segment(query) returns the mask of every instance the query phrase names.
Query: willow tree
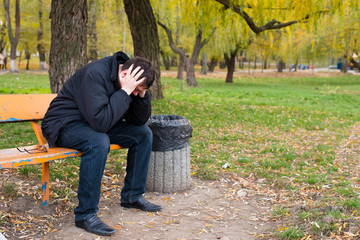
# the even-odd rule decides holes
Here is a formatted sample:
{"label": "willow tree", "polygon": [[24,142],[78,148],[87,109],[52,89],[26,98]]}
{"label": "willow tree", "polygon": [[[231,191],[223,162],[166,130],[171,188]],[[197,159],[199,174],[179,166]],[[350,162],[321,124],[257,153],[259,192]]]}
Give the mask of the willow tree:
{"label": "willow tree", "polygon": [[46,54],[49,53],[50,43],[50,22],[45,20],[49,18],[50,6],[50,0],[37,0],[35,5],[33,0],[22,0],[21,11],[21,35],[19,40],[18,49],[20,53],[19,63],[24,57],[23,52],[25,52],[25,58],[27,61],[27,69],[30,69],[29,65],[30,57],[34,54],[38,53],[40,61],[40,67],[43,71],[47,68],[46,59]]}
{"label": "willow tree", "polygon": [[19,66],[24,59],[27,60],[26,69],[27,70],[29,70],[29,66],[30,58],[31,55],[30,52],[36,53],[36,30],[33,24],[37,17],[36,15],[30,14],[30,10],[33,14],[34,10],[34,6],[31,5],[27,0],[23,0],[21,6],[21,18],[20,22],[21,28],[21,36],[18,43],[17,48],[18,57],[17,60],[17,65]]}
{"label": "willow tree", "polygon": [[[325,66],[332,64],[337,64],[338,60],[343,58],[343,55],[351,56],[355,50],[359,48],[358,38],[359,24],[358,20],[359,16],[359,11],[355,1],[345,1],[341,4],[327,5],[324,5],[325,1],[318,1],[316,7],[302,12],[302,16],[307,12],[320,12],[323,14],[309,14],[309,19],[302,24],[294,24],[285,28],[281,28],[271,31],[265,31],[259,34],[263,40],[263,46],[262,50],[268,54],[270,52],[275,53],[275,58],[279,60],[283,60],[295,65],[301,64],[310,65],[315,64]],[[289,13],[289,9],[283,8],[284,13]],[[296,14],[301,15],[301,11]],[[280,18],[280,15],[275,15]]]}
{"label": "willow tree", "polygon": [[0,18],[0,53],[3,53],[4,50],[6,46],[7,41],[6,43],[6,21],[2,21]]}
{"label": "willow tree", "polygon": [[340,14],[327,15],[317,21],[316,32],[308,28],[297,28],[292,30],[291,34],[289,33],[282,43],[283,49],[284,49],[280,54],[286,55],[291,49],[292,56],[292,60],[300,59],[300,62],[308,61],[322,63],[322,65],[333,65],[344,60],[343,56],[345,55],[351,57],[354,53],[359,54],[359,44],[358,33],[360,29],[360,25],[358,20],[358,12],[354,11],[349,11],[346,15]]}
{"label": "willow tree", "polygon": [[[89,60],[91,60],[91,51],[99,59],[105,56],[113,55],[113,53],[122,50],[130,56],[133,56],[133,47],[130,29],[122,0],[93,0],[91,7],[88,10],[88,52]],[[89,0],[89,6],[91,3]]]}
{"label": "willow tree", "polygon": [[[185,66],[187,85],[193,87],[199,86],[198,85],[195,74],[195,64],[203,47],[207,44],[213,35],[219,23],[219,15],[217,14],[219,10],[219,6],[211,2],[203,0],[191,1],[193,0],[167,1],[163,0],[154,2],[154,8],[156,12],[159,26],[163,28],[168,38],[169,45],[174,53],[178,54],[181,58],[185,60]],[[195,38],[191,49],[181,44],[181,42],[189,42],[189,35],[195,36]],[[180,31],[180,35],[183,40],[177,43],[174,39],[174,34]],[[170,11],[174,14],[169,14]]]}
{"label": "willow tree", "polygon": [[286,28],[295,24],[306,23],[314,32],[316,27],[316,22],[320,17],[326,15],[337,15],[335,14],[345,15],[354,9],[358,9],[359,5],[358,1],[350,1],[334,0],[330,2],[326,0],[310,1],[305,1],[272,0],[262,1],[252,0],[248,1],[238,0],[214,0],[226,8],[233,11],[243,18],[249,28],[256,34],[260,34],[267,31]]}
{"label": "willow tree", "polygon": [[127,15],[130,26],[134,49],[134,55],[147,58],[151,61],[154,67],[155,73],[155,80],[152,87],[150,89],[151,97],[155,100],[163,98],[160,76],[160,51],[158,34],[156,22],[152,9],[152,7],[149,0],[123,0],[125,11]]}
{"label": "willow tree", "polygon": [[79,68],[87,63],[86,49],[87,49],[87,0],[72,0],[66,1],[56,0],[52,0],[50,17],[51,19],[51,44],[49,62],[49,69],[50,85],[52,93],[56,93],[60,91],[63,85],[75,72]]}
{"label": "willow tree", "polygon": [[275,59],[276,61],[280,57],[287,57],[282,55],[281,54],[281,50],[285,49],[284,48],[281,44],[283,35],[282,34],[283,31],[279,30],[274,30],[276,31],[268,31],[263,33],[260,38],[257,38],[257,43],[262,60],[262,70],[267,69],[270,65],[270,61]]}
{"label": "willow tree", "polygon": [[202,48],[206,45],[211,38],[211,35],[204,39],[203,38],[203,31],[200,27],[200,30],[199,28],[196,34],[196,38],[191,57],[188,56],[186,52],[182,48],[175,45],[172,34],[171,30],[164,24],[158,20],[158,24],[166,31],[171,49],[177,54],[179,54],[181,59],[184,59],[186,75],[187,85],[191,87],[197,87],[198,85],[195,75],[195,64]]}
{"label": "willow tree", "polygon": [[227,73],[225,81],[227,83],[233,83],[233,76],[235,69],[235,64],[237,55],[238,57],[238,52],[247,48],[253,40],[254,35],[247,27],[245,21],[232,11],[221,11],[220,14],[222,14],[221,19],[221,23],[217,29],[216,33],[206,48],[206,50],[213,59],[224,59],[227,70]]}
{"label": "willow tree", "polygon": [[47,36],[50,32],[50,28],[47,28],[48,24],[47,20],[49,16],[48,9],[49,11],[50,1],[46,0],[38,0],[38,22],[39,24],[37,32],[37,50],[39,54],[40,65],[40,69],[45,70],[47,69],[46,58],[46,53],[48,53],[49,49],[48,39]]}
{"label": "willow tree", "polygon": [[10,0],[3,0],[5,10],[6,14],[6,18],[8,30],[8,36],[10,40],[11,45],[10,52],[10,72],[14,72],[17,71],[16,60],[16,54],[17,46],[19,42],[20,34],[20,0],[16,0],[15,5],[15,36],[13,35],[12,24],[10,13]]}

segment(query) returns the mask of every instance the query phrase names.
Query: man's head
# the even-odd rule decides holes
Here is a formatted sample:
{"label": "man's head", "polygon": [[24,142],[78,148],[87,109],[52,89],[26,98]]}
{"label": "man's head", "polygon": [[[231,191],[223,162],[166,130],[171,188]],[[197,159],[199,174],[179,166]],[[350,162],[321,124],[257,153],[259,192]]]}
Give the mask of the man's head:
{"label": "man's head", "polygon": [[139,78],[140,79],[144,77],[145,77],[145,79],[143,83],[140,85],[148,87],[149,88],[151,87],[154,81],[154,69],[151,62],[148,60],[144,58],[140,57],[135,57],[126,61],[123,65],[121,70],[123,71],[127,69],[129,69],[132,64],[134,65],[133,68],[134,69],[139,66],[144,70],[144,71]]}

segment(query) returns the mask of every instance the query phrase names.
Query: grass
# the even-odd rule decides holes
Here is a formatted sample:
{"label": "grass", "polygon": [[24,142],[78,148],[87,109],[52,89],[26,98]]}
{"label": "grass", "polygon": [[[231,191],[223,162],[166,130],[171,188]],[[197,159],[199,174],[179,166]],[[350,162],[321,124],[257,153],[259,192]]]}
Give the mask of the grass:
{"label": "grass", "polygon": [[7,74],[1,75],[0,86],[0,94],[28,94],[32,93],[36,94],[51,93],[49,79],[48,74],[40,72],[36,73],[29,73],[23,72],[20,74]]}
{"label": "grass", "polygon": [[291,227],[280,231],[276,236],[280,239],[293,240],[302,239],[305,235],[301,228]]}
{"label": "grass", "polygon": [[17,195],[16,184],[12,183],[7,183],[9,184],[5,184],[4,189],[4,191],[3,189],[5,195],[12,197],[15,197]]}
{"label": "grass", "polygon": [[[234,84],[226,84],[223,78],[198,78],[199,87],[181,89],[181,81],[170,77],[163,77],[162,81],[165,99],[153,102],[153,114],[172,114],[181,115],[189,119],[194,129],[191,141],[191,161],[193,174],[201,178],[216,179],[220,176],[226,174],[245,178],[254,182],[262,182],[263,191],[270,189],[278,191],[285,203],[274,208],[273,216],[289,224],[275,235],[281,239],[299,239],[306,236],[316,237],[347,232],[346,228],[339,229],[337,224],[347,221],[351,216],[359,217],[360,201],[360,180],[358,160],[358,140],[360,112],[359,106],[360,98],[360,80],[357,76],[344,75],[339,77],[280,78],[253,78],[249,77],[235,78]],[[47,75],[24,73],[2,75],[0,82],[0,93],[50,93]],[[69,187],[76,190],[79,160],[75,159],[52,165],[51,177],[60,184],[55,193],[63,199],[74,195],[74,191],[61,189]],[[32,129],[24,124],[0,124],[0,147],[7,147],[12,145],[34,143],[34,137],[30,135]],[[124,158],[126,150],[119,153],[113,153],[109,156],[118,161],[109,161],[108,173],[124,175]],[[31,169],[21,170],[25,176],[40,176],[40,171]],[[336,219],[335,223],[323,222],[324,217],[331,215]],[[306,211],[297,211],[293,210],[297,205],[306,206]],[[339,208],[343,211],[325,211],[326,207]],[[225,169],[221,167],[226,163],[230,166]]]}

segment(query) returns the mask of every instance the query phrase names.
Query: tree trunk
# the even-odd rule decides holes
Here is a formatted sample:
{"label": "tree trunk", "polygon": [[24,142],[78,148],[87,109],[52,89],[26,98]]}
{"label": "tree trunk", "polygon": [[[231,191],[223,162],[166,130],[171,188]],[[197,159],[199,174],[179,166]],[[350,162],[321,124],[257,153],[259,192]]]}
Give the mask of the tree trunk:
{"label": "tree trunk", "polygon": [[27,61],[26,66],[26,70],[30,70],[29,65],[30,58],[30,54],[28,51],[26,54],[26,59]]}
{"label": "tree trunk", "polygon": [[197,87],[198,85],[195,75],[195,66],[196,60],[197,60],[201,50],[207,43],[210,39],[214,31],[212,33],[208,38],[202,39],[202,36],[203,32],[201,28],[198,31],[196,38],[195,43],[191,57],[190,61],[186,61],[187,81],[188,86],[193,87]]}
{"label": "tree trunk", "polygon": [[25,52],[25,57],[27,61],[26,68],[26,70],[29,70],[29,64],[31,56],[30,51],[29,53],[29,48],[28,43],[26,43]]}
{"label": "tree trunk", "polygon": [[142,57],[149,59],[152,63],[155,71],[155,80],[152,87],[149,90],[153,99],[156,100],[163,98],[161,83],[160,72],[160,51],[159,40],[156,22],[151,5],[149,0],[123,0],[125,11],[127,15],[130,26],[133,41],[134,51],[134,55]]}
{"label": "tree trunk", "polygon": [[187,56],[185,59],[186,65],[185,63],[186,78],[187,82],[187,86],[192,87],[197,87],[198,85],[197,80],[196,82],[195,69],[195,62],[190,59]]}
{"label": "tree trunk", "polygon": [[0,53],[3,53],[4,50],[6,45],[5,37],[6,35],[6,22],[4,21],[0,27]]}
{"label": "tree trunk", "polygon": [[283,72],[283,70],[285,67],[285,62],[283,62],[282,58],[278,63],[278,72]]}
{"label": "tree trunk", "polygon": [[241,49],[239,55],[240,55],[239,59],[240,58],[239,64],[239,68],[242,69],[244,68],[244,64],[246,56],[243,55],[245,51],[243,50],[245,49]]}
{"label": "tree trunk", "polygon": [[178,79],[182,80],[183,78],[183,71],[184,73],[186,63],[185,62],[185,55],[179,55],[179,64],[178,68],[177,79]]}
{"label": "tree trunk", "polygon": [[15,26],[16,24],[15,33],[15,37],[13,36],[12,31],[11,21],[10,14],[10,0],[3,0],[6,14],[6,18],[8,26],[8,35],[11,43],[10,54],[10,72],[14,72],[18,71],[18,69],[16,65],[16,51],[20,36],[20,0],[16,0],[15,13]]}
{"label": "tree trunk", "polygon": [[263,67],[265,69],[267,69],[267,59],[265,57]]}
{"label": "tree trunk", "polygon": [[52,93],[58,93],[61,89],[64,83],[74,74],[76,70],[83,66],[87,63],[86,51],[87,45],[87,0],[70,0],[66,1],[58,0],[52,0],[50,16],[51,20],[51,44],[49,62],[49,69],[50,85]]}
{"label": "tree trunk", "polygon": [[39,0],[39,20],[38,37],[37,41],[38,39],[37,49],[39,53],[40,65],[40,69],[42,70],[46,70],[47,68],[46,64],[45,49],[43,42],[43,21],[42,17],[43,13],[42,7],[43,5],[42,0]]}
{"label": "tree trunk", "polygon": [[254,69],[257,69],[257,55],[255,55],[254,58]]}
{"label": "tree trunk", "polygon": [[202,65],[201,74],[205,74],[206,76],[207,72],[207,56],[206,52],[204,52],[202,61]]}
{"label": "tree trunk", "polygon": [[190,87],[197,87],[198,85],[197,80],[196,82],[195,71],[195,67],[194,69],[195,64],[192,60],[187,57],[185,59],[186,65],[185,63],[186,75],[187,85]]}
{"label": "tree trunk", "polygon": [[342,70],[341,71],[345,73],[347,72],[347,68],[348,64],[347,55],[345,54],[342,61]]}
{"label": "tree trunk", "polygon": [[97,48],[97,35],[96,30],[97,14],[97,10],[96,1],[94,0],[89,0],[88,19],[88,27],[89,33],[88,31],[89,45],[89,56],[88,60],[90,61],[94,61],[98,59]]}
{"label": "tree trunk", "polygon": [[214,70],[218,62],[215,58],[211,58],[211,60],[209,64],[208,70],[210,71],[208,72],[214,72]]}
{"label": "tree trunk", "polygon": [[164,66],[166,70],[170,70],[171,62],[171,58],[165,54],[165,52],[161,50],[160,49],[160,53],[162,57],[162,61]]}
{"label": "tree trunk", "polygon": [[241,50],[240,57],[241,55],[241,64],[240,68],[243,69],[246,67],[245,64],[246,60],[247,62],[247,57],[246,52],[247,51]]}
{"label": "tree trunk", "polygon": [[225,61],[227,68],[227,72],[226,81],[224,82],[229,83],[233,83],[233,74],[235,70],[235,60],[238,50],[238,48],[232,51],[231,51],[229,55],[228,54],[224,54]]}

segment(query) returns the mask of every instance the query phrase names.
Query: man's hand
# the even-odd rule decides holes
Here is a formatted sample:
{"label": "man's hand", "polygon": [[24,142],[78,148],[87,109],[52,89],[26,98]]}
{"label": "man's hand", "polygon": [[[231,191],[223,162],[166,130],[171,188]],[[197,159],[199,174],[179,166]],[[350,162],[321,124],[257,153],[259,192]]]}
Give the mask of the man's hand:
{"label": "man's hand", "polygon": [[[133,70],[133,65],[131,65],[129,69],[123,70],[122,71],[120,67],[119,70],[119,76],[118,76],[120,87],[129,95],[140,85],[142,84],[145,79],[146,78],[143,78],[139,79],[144,70],[139,67],[138,67]],[[139,91],[141,97],[142,93],[145,96],[146,91]]]}

